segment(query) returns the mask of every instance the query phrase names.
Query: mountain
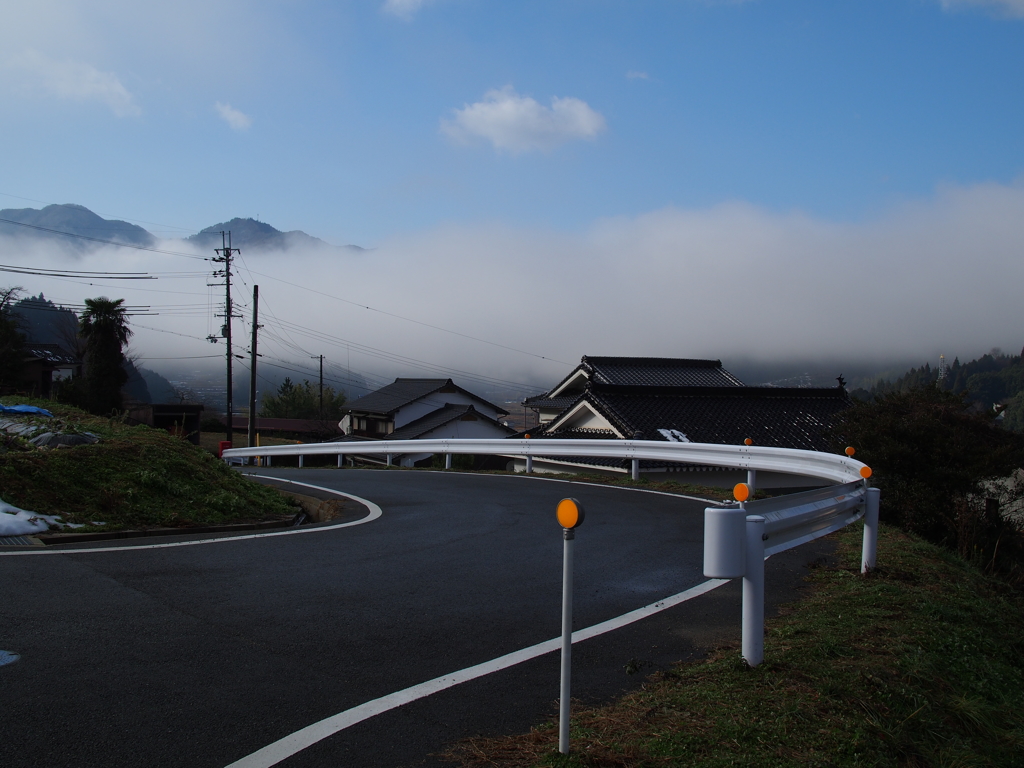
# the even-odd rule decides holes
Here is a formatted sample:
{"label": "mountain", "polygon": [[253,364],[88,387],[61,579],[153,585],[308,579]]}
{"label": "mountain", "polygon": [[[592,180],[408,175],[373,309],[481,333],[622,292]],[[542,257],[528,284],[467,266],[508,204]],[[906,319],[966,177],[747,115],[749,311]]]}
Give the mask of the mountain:
{"label": "mountain", "polygon": [[[157,239],[144,228],[124,221],[104,219],[83,206],[72,204],[53,204],[39,210],[30,208],[0,210],[0,226],[0,234],[10,235],[25,240],[57,241],[78,250],[87,250],[97,245],[84,238],[143,246],[152,246]],[[57,232],[71,233],[82,237],[68,237]],[[23,226],[7,222],[17,222]]]}
{"label": "mountain", "polygon": [[[143,228],[125,221],[104,219],[83,206],[73,204],[47,205],[41,209],[0,209],[0,236],[7,235],[16,238],[23,243],[53,243],[78,252],[91,251],[105,241],[137,246],[152,247],[159,239]],[[232,246],[254,251],[287,250],[293,248],[312,250],[361,252],[366,250],[356,245],[335,246],[298,230],[282,232],[268,224],[249,218],[234,218],[229,221],[213,225],[185,240],[204,251],[222,247],[220,231],[230,231],[232,235]]]}
{"label": "mountain", "polygon": [[[222,248],[221,232],[231,232],[231,247],[256,250],[287,250],[291,248],[318,249],[333,249],[337,247],[299,230],[283,232],[266,223],[250,218],[234,218],[234,219],[207,227],[197,234],[189,237],[187,241],[204,249]],[[346,250],[363,251],[361,247],[353,245],[340,246]]]}

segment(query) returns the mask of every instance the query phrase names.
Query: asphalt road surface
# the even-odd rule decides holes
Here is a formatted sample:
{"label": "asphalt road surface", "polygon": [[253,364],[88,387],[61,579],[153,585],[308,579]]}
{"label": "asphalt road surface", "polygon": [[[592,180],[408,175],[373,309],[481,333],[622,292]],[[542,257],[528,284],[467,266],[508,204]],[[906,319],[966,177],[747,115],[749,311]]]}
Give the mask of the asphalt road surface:
{"label": "asphalt road surface", "polygon": [[[258,472],[347,492],[379,504],[383,516],[364,524],[294,535],[262,537],[197,546],[26,556],[0,555],[0,649],[22,655],[20,660],[0,667],[0,760],[4,768],[150,766],[222,768],[308,725],[372,700],[559,636],[563,537],[554,515],[559,498],[576,497],[588,511],[575,548],[575,629],[585,628],[701,584],[703,503],[670,496],[536,478],[380,470],[266,469]],[[347,728],[278,763],[283,767],[444,765],[437,755],[463,737],[522,732],[556,714],[560,656],[554,652],[409,703]],[[731,583],[695,599],[573,647],[573,696],[586,703],[599,703],[639,684],[646,675],[725,640],[739,641],[739,586]],[[805,564],[828,552],[830,544],[819,542],[770,559],[767,576],[770,605],[797,597]],[[345,520],[367,517],[365,507],[349,500]],[[134,539],[117,546],[157,543],[152,539]]]}

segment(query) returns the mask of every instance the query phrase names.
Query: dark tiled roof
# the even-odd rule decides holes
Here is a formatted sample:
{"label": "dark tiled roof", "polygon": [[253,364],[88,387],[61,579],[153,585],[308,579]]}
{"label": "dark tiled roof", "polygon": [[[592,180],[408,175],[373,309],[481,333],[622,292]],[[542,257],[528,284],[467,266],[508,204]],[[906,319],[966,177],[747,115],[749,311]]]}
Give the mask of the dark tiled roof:
{"label": "dark tiled roof", "polygon": [[[849,398],[844,389],[729,387],[688,387],[676,389],[662,389],[657,393],[614,391],[589,391],[581,397],[606,418],[624,435],[631,438],[636,431],[642,431],[643,439],[668,441],[683,435],[691,442],[740,445],[748,436],[757,445],[827,451],[828,447],[827,430],[840,412],[849,406]],[[549,428],[542,433],[547,437],[560,437],[559,431]]]}
{"label": "dark tiled roof", "polygon": [[[434,394],[445,388],[451,388],[494,409],[500,414],[508,414],[505,410],[454,384],[451,379],[415,379],[397,378],[393,383],[346,404],[345,413],[358,412],[391,415],[406,405]],[[439,399],[438,404],[442,404],[444,399]],[[443,398],[443,393],[438,397]]]}
{"label": "dark tiled roof", "polygon": [[29,343],[25,345],[25,352],[35,358],[47,361],[48,363],[71,365],[80,363],[74,356],[56,344]]}
{"label": "dark tiled roof", "polygon": [[567,407],[575,401],[578,395],[574,394],[552,398],[545,394],[524,399],[524,405],[534,408],[555,408],[562,410]]}
{"label": "dark tiled roof", "polygon": [[592,385],[633,386],[743,386],[742,382],[722,367],[720,360],[630,357],[594,357],[584,356],[580,364],[588,371]]}
{"label": "dark tiled roof", "polygon": [[503,430],[510,436],[515,431],[479,412],[472,405],[460,404],[445,404],[444,406],[395,430],[386,437],[387,440],[417,439],[442,426],[467,416],[491,423]]}

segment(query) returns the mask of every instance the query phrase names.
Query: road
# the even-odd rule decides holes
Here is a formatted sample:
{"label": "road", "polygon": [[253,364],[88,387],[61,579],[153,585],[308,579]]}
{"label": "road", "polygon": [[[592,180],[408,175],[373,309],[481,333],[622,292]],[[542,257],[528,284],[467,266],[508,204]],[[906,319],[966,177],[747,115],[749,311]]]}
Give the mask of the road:
{"label": "road", "polygon": [[[9,768],[28,766],[178,766],[222,768],[304,727],[360,704],[559,636],[562,537],[553,513],[558,499],[573,495],[588,509],[576,542],[575,628],[589,627],[702,583],[702,503],[670,496],[537,478],[378,470],[268,469],[259,473],[341,490],[377,503],[384,514],[368,523],[298,535],[261,537],[196,546],[0,557],[0,649],[20,654],[22,660],[0,667],[0,763]],[[324,739],[278,764],[290,768],[337,765],[393,767],[442,764],[435,755],[462,737],[520,732],[554,715],[558,690],[558,653],[548,654],[399,707]],[[739,640],[739,586],[731,583],[699,598],[574,646],[574,698],[600,703],[639,683],[647,673],[693,656],[724,638]],[[768,591],[773,604],[796,597],[803,565],[829,548],[819,543],[769,560]],[[350,500],[346,519],[364,517],[365,509]],[[626,674],[630,661],[642,662],[643,674]]]}

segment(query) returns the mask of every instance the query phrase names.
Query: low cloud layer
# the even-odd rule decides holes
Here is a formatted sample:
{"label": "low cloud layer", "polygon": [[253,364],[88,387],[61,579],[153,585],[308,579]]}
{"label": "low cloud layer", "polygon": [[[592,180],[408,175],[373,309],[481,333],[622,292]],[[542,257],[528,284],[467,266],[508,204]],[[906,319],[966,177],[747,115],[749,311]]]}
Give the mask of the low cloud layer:
{"label": "low cloud layer", "polygon": [[488,91],[482,100],[454,111],[454,117],[441,123],[442,131],[457,141],[466,142],[481,138],[491,142],[496,149],[517,153],[539,150],[548,150],[573,139],[593,139],[606,128],[604,117],[580,99],[569,97],[552,99],[550,107],[545,107],[532,98],[518,94],[511,85],[504,88]]}
{"label": "low cloud layer", "polygon": [[[258,283],[266,328],[260,351],[309,370],[308,355],[325,354],[329,365],[382,376],[453,375],[465,371],[550,387],[584,354],[704,357],[739,360],[935,361],[940,353],[968,360],[998,346],[1013,352],[1024,346],[1024,306],[1018,298],[1024,279],[1024,183],[942,188],[929,199],[896,206],[885,215],[864,223],[837,223],[794,212],[781,214],[736,201],[697,211],[670,207],[641,215],[600,220],[578,234],[495,226],[452,226],[392,240],[364,253],[259,252],[247,249],[234,279],[241,313],[252,283]],[[103,294],[153,306],[160,315],[137,321],[172,334],[138,328],[133,347],[145,357],[211,355],[224,350],[201,340],[221,322],[208,315],[220,311],[221,289],[208,289],[198,274],[156,281],[87,286],[19,275],[0,280],[68,302]],[[213,264],[140,251],[109,249],[76,259],[9,246],[17,263],[89,270],[205,270]],[[447,373],[385,359],[396,354],[443,367]],[[458,336],[398,319],[377,309],[457,332]],[[183,316],[168,305],[191,302],[200,305]],[[158,370],[198,363],[147,361]],[[550,362],[506,349],[522,350],[562,362]],[[239,321],[235,334],[244,339],[248,328]],[[464,336],[489,340],[507,348],[480,343]],[[302,284],[318,294],[285,284]]]}

